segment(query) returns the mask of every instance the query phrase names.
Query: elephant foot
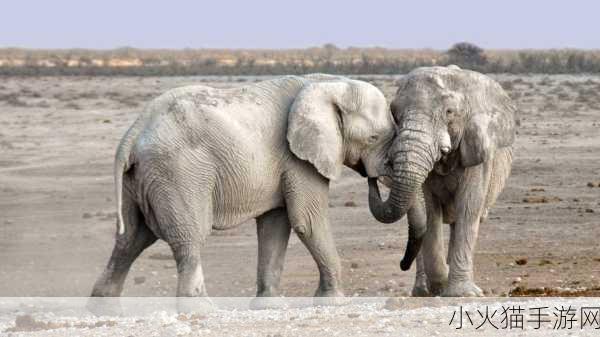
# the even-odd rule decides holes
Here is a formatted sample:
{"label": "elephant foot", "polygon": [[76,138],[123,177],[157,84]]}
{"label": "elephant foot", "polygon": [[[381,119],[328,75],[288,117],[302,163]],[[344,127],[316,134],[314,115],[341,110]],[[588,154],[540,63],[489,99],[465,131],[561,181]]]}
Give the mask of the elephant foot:
{"label": "elephant foot", "polygon": [[467,280],[468,281],[454,282],[450,282],[447,286],[442,293],[442,296],[447,297],[483,297],[483,292],[473,281]]}
{"label": "elephant foot", "polygon": [[282,297],[266,297],[260,296],[262,297],[257,297],[253,298],[250,302],[249,307],[252,310],[279,309],[283,309],[288,307],[286,300]]}
{"label": "elephant foot", "polygon": [[447,286],[448,285],[448,281],[447,277],[436,280],[428,280],[428,289],[431,297],[432,296],[442,296],[442,294],[444,290]]}
{"label": "elephant foot", "polygon": [[188,314],[195,313],[203,315],[208,314],[216,310],[214,303],[207,297],[177,297],[177,309],[178,313]]}
{"label": "elephant foot", "polygon": [[411,293],[412,297],[427,297],[431,296],[428,289],[426,285],[418,284],[420,285],[415,284],[413,288]]}
{"label": "elephant foot", "polygon": [[426,297],[430,296],[430,294],[427,283],[427,279],[424,273],[417,273],[417,275],[411,294],[414,297]]}
{"label": "elephant foot", "polygon": [[433,272],[430,272],[428,276],[424,273],[417,273],[412,291],[412,297],[420,297],[441,296],[443,291],[446,287],[448,283],[448,269],[446,266],[442,266],[442,268],[439,268]]}
{"label": "elephant foot", "polygon": [[342,291],[338,290],[331,290],[323,291],[319,289],[315,294],[315,296],[313,299],[313,306],[341,306],[346,305],[350,303],[350,299],[345,297]]}
{"label": "elephant foot", "polygon": [[430,297],[441,296],[443,291],[447,284],[447,280],[440,280],[442,281],[417,282],[414,286],[411,293],[413,297]]}
{"label": "elephant foot", "polygon": [[123,316],[123,311],[119,297],[90,297],[86,304],[86,309],[94,315],[97,316]]}

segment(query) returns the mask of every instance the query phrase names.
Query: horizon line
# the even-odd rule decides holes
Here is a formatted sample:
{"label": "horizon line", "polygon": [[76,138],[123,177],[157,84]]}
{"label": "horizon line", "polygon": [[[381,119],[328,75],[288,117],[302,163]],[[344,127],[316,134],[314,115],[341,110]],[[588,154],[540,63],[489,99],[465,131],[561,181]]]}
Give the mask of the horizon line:
{"label": "horizon line", "polygon": [[[0,50],[44,51],[70,51],[74,50],[97,51],[104,51],[127,50],[125,49],[144,51],[200,51],[204,50],[221,51],[286,51],[316,49],[325,49],[329,43],[318,46],[298,47],[226,47],[181,47],[177,48],[165,47],[151,47],[117,46],[109,48],[66,47],[32,47],[10,46],[0,46]],[[438,52],[445,52],[452,48],[452,45],[445,49],[426,47],[392,47],[370,46],[365,47],[353,46],[342,47],[332,44],[334,50],[345,51],[354,49],[363,50],[374,50],[378,49],[382,50],[399,51],[422,51],[424,50]],[[600,47],[589,48],[571,47],[567,46],[563,47],[533,48],[515,48],[511,47],[505,48],[481,48],[485,51],[541,51],[564,50],[587,51],[600,51]]]}

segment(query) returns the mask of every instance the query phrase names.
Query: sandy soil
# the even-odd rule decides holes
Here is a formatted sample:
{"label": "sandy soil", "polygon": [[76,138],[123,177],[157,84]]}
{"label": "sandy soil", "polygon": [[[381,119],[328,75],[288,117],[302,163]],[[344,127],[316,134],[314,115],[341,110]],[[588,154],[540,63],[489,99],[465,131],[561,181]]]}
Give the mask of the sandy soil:
{"label": "sandy soil", "polygon": [[[269,337],[316,336],[434,336],[596,336],[600,326],[598,302],[591,298],[527,300],[518,300],[514,298],[456,299],[426,298],[361,298],[348,305],[340,307],[315,307],[308,305],[293,306],[285,310],[247,310],[248,298],[227,299],[219,298],[221,308],[210,313],[197,313],[179,314],[173,311],[173,298],[162,297],[159,302],[157,298],[120,299],[123,303],[123,316],[93,316],[83,309],[86,298],[69,299],[59,298],[27,301],[0,299],[3,308],[10,308],[11,313],[0,310],[0,334],[8,336],[175,336],[265,336]],[[310,303],[310,298],[297,298],[294,304]]]}
{"label": "sandy soil", "polygon": [[[256,80],[252,78],[79,78],[3,78],[0,82],[0,296],[87,296],[110,255],[115,230],[112,161],[116,145],[145,102],[168,88],[201,82],[220,87],[236,86]],[[520,105],[521,125],[515,147],[513,173],[504,192],[480,232],[476,257],[476,281],[489,294],[504,295],[517,286],[525,290],[542,287],[582,288],[585,295],[600,284],[600,253],[598,236],[600,232],[600,132],[600,78],[588,76],[519,76],[497,75],[498,79]],[[398,266],[406,238],[406,221],[384,226],[373,219],[367,208],[367,183],[360,177],[347,169],[331,190],[331,218],[344,270],[344,287],[347,295],[376,296],[401,296],[410,293],[415,271],[401,272]],[[232,230],[213,233],[202,252],[208,291],[213,296],[253,296],[255,288],[256,240],[254,223],[249,223]],[[175,263],[167,246],[161,242],[148,249],[135,263],[125,286],[124,296],[174,296],[176,281]],[[318,274],[312,259],[297,238],[293,237],[287,254],[282,288],[286,296],[311,296],[316,288]],[[395,91],[394,77],[364,77],[381,88],[390,99]]]}

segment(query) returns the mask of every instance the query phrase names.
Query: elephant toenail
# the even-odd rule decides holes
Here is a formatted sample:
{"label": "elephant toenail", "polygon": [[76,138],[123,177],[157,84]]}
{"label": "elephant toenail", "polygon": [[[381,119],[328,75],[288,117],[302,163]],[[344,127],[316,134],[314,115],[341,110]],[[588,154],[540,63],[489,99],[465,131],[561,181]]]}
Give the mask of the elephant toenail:
{"label": "elephant toenail", "polygon": [[306,227],[304,226],[297,226],[296,229],[295,228],[297,234],[301,235],[305,234],[306,230]]}

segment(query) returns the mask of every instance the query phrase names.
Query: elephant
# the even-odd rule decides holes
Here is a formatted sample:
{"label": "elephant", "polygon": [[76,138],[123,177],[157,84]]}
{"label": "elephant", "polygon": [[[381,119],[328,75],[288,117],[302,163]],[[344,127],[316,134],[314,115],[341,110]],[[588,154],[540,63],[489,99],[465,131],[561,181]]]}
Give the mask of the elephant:
{"label": "elephant", "polygon": [[[482,74],[452,65],[447,67],[424,67],[415,69],[399,80],[399,87],[390,107],[398,130],[390,149],[393,171],[391,178],[387,181],[391,189],[389,199],[382,201],[376,178],[369,177],[369,207],[377,220],[387,223],[395,222],[409,212],[409,236],[405,255],[400,268],[407,271],[417,257],[417,271],[413,295],[472,296],[483,296],[483,292],[473,280],[473,257],[480,222],[484,220],[502,190],[511,171],[514,141],[518,122],[516,106],[496,81]],[[442,222],[451,225],[447,257],[443,256],[444,247]],[[411,218],[410,213],[419,215]]]}
{"label": "elephant", "polygon": [[115,162],[115,176],[118,232],[112,254],[106,267],[93,287],[92,296],[119,297],[130,266],[143,250],[159,239],[166,241],[172,251],[177,267],[177,297],[207,297],[199,250],[212,230],[225,230],[256,218],[258,242],[257,297],[279,296],[279,286],[287,244],[292,228],[310,252],[319,269],[319,281],[315,296],[333,300],[343,297],[340,260],[333,239],[328,218],[328,183],[339,176],[344,165],[365,176],[374,177],[392,174],[387,156],[395,133],[395,125],[385,98],[380,90],[368,83],[343,77],[320,74],[301,76],[286,76],[230,89],[219,89],[198,85],[172,89],[151,101],[123,137],[118,147]]}

